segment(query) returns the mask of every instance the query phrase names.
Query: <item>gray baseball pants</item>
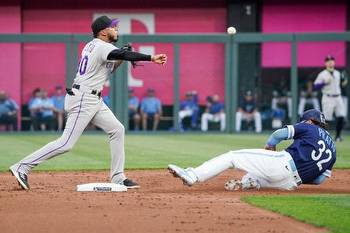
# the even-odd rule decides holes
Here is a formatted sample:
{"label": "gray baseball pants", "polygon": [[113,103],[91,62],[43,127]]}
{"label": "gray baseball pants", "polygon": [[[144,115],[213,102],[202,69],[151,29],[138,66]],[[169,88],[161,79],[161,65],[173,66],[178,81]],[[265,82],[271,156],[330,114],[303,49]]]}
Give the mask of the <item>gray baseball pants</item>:
{"label": "gray baseball pants", "polygon": [[17,169],[17,171],[28,175],[32,168],[43,162],[56,156],[67,152],[71,150],[87,126],[90,122],[103,130],[108,134],[111,154],[111,169],[110,174],[111,182],[115,183],[119,183],[126,179],[124,172],[124,163],[125,159],[124,144],[124,139],[125,131],[124,127],[105,104],[102,99],[95,95],[89,94],[73,88],[74,95],[66,95],[65,102],[65,109],[67,113],[67,119],[66,126],[61,137],[54,141],[49,143],[43,147],[26,157],[11,167]]}

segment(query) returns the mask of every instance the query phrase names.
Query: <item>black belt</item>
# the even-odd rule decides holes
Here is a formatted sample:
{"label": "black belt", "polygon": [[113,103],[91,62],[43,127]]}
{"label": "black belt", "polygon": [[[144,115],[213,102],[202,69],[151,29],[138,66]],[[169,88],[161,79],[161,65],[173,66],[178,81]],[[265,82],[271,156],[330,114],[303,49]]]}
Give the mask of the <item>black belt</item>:
{"label": "black belt", "polygon": [[[101,97],[102,93],[101,91],[93,90],[92,89],[90,93],[99,97]],[[78,84],[73,84],[72,87],[79,90],[80,89],[80,85]]]}
{"label": "black belt", "polygon": [[341,95],[339,94],[333,95],[329,94],[326,94],[327,97],[339,97]]}

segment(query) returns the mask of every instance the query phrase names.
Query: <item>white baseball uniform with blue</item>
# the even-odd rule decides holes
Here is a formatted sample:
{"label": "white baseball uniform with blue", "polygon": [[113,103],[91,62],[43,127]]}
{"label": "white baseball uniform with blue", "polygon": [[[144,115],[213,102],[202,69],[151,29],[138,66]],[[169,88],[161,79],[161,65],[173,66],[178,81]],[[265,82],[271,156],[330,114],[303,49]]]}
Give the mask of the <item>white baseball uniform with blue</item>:
{"label": "white baseball uniform with blue", "polygon": [[251,188],[253,183],[255,188],[260,187],[292,190],[301,184],[319,184],[323,182],[326,177],[330,177],[332,168],[336,160],[336,149],[335,144],[327,131],[316,125],[301,122],[276,131],[271,136],[268,143],[275,145],[282,139],[295,139],[289,147],[282,151],[274,151],[262,149],[247,149],[229,152],[218,156],[210,160],[195,168],[182,169],[174,165],[169,165],[169,169],[178,176],[185,180],[189,186],[197,182],[203,182],[221,173],[230,168],[240,169],[248,173],[240,180],[244,188]]}
{"label": "white baseball uniform with blue", "polygon": [[341,97],[341,91],[340,87],[341,77],[339,70],[335,70],[331,72],[326,69],[319,73],[314,83],[316,85],[325,84],[322,88],[322,111],[324,114],[327,121],[333,120],[333,115],[335,112],[336,117],[345,117],[345,109],[343,101]]}
{"label": "white baseball uniform with blue", "polygon": [[111,51],[116,49],[115,46],[102,40],[95,38],[84,47],[72,90],[71,94],[67,94],[65,98],[65,110],[67,114],[66,126],[61,137],[54,141],[49,143],[40,149],[29,155],[16,164],[10,167],[21,173],[28,174],[34,167],[43,162],[68,151],[72,148],[90,122],[103,130],[108,134],[111,154],[111,167],[110,175],[112,183],[119,183],[126,179],[124,172],[124,162],[125,158],[124,149],[124,127],[113,114],[100,97],[104,83],[109,79],[111,73],[115,70],[116,62],[107,60],[107,56]]}

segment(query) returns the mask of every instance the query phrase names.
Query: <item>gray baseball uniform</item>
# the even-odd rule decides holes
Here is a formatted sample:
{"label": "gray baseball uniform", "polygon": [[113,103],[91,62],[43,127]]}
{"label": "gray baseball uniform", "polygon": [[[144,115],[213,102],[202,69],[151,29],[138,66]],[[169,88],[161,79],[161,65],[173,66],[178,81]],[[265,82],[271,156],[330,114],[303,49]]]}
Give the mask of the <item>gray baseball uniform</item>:
{"label": "gray baseball uniform", "polygon": [[105,104],[99,94],[103,87],[103,85],[115,69],[116,61],[111,61],[107,60],[107,56],[111,51],[117,48],[113,45],[96,38],[85,46],[82,52],[82,58],[80,62],[74,83],[71,95],[67,94],[65,100],[65,109],[67,113],[67,120],[65,129],[61,137],[54,141],[49,143],[40,149],[29,155],[19,162],[11,167],[11,169],[21,173],[28,174],[32,168],[43,162],[68,151],[72,148],[87,126],[90,122],[104,130],[109,136],[110,151],[112,156],[110,176],[113,183],[120,183],[126,178],[124,174],[124,162],[125,158],[124,147],[124,127]]}
{"label": "gray baseball uniform", "polygon": [[344,106],[341,96],[340,81],[340,71],[335,70],[331,73],[326,69],[319,73],[314,83],[315,84],[326,84],[322,88],[322,110],[324,114],[327,121],[331,121],[333,118],[333,112],[338,117],[345,117]]}

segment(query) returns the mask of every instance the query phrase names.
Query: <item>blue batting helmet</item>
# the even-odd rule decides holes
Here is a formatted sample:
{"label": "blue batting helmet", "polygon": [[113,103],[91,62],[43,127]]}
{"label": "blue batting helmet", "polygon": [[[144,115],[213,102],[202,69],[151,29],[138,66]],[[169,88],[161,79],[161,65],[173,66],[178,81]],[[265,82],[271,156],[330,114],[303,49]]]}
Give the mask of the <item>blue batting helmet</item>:
{"label": "blue batting helmet", "polygon": [[314,124],[321,126],[323,128],[325,128],[327,125],[324,114],[320,111],[315,109],[311,109],[304,112],[300,119],[301,123],[303,121],[311,120]]}

